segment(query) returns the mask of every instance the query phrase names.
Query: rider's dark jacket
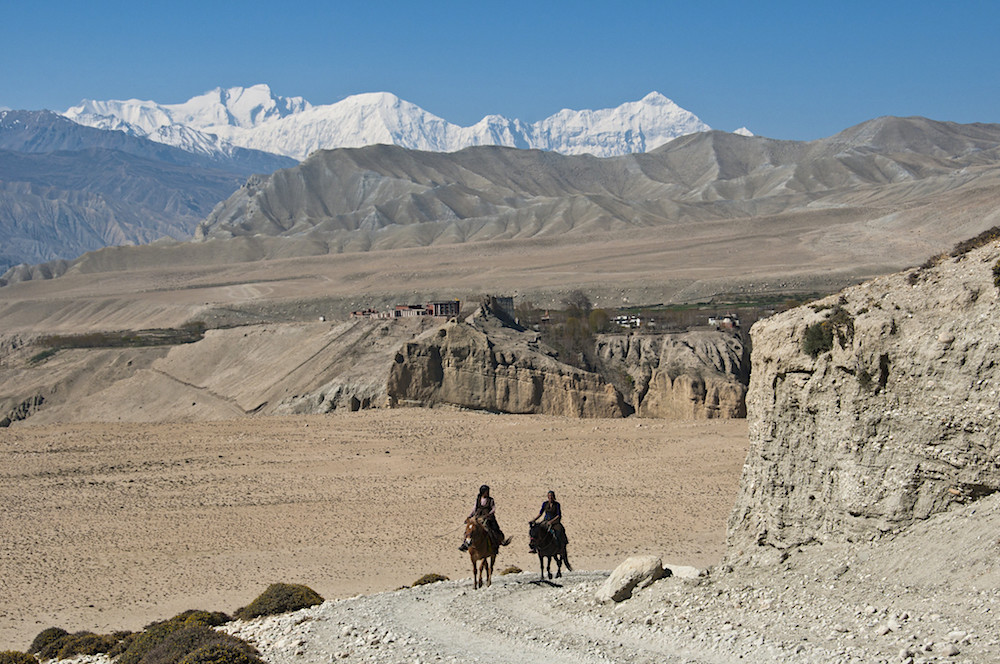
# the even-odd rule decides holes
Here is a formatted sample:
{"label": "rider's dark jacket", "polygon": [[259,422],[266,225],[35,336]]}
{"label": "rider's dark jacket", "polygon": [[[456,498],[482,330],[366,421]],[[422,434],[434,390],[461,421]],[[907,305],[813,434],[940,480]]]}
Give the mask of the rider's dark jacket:
{"label": "rider's dark jacket", "polygon": [[545,521],[549,521],[554,518],[561,515],[561,507],[559,501],[552,501],[552,504],[547,500],[543,502],[543,503],[539,512],[539,516],[543,516]]}

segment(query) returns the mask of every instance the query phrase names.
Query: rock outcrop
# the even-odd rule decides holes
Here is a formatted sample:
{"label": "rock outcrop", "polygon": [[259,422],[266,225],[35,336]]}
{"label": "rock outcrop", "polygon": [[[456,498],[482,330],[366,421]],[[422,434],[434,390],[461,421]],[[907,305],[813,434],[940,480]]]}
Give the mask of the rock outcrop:
{"label": "rock outcrop", "polygon": [[772,559],[788,548],[810,542],[867,540],[1000,489],[1000,437],[996,418],[1000,393],[1000,336],[997,319],[1000,284],[1000,245],[995,241],[970,251],[961,248],[934,264],[871,281],[825,299],[757,323],[751,331],[753,372],[747,399],[750,446],[737,502],[729,522],[727,557],[732,561]]}
{"label": "rock outcrop", "polygon": [[502,321],[481,311],[464,322],[453,322],[426,333],[402,346],[389,373],[387,392],[391,406],[413,405],[428,406],[441,404],[506,413],[526,413],[589,417],[623,417],[627,407],[620,393],[600,376],[559,362],[548,354],[535,333],[526,333],[505,326]]}
{"label": "rock outcrop", "polygon": [[721,331],[693,331],[677,335],[602,335],[597,341],[597,353],[604,368],[610,372],[627,375],[632,389],[626,396],[640,417],[672,419],[696,419],[737,418],[746,416],[745,399],[750,371],[749,347],[739,335]]}

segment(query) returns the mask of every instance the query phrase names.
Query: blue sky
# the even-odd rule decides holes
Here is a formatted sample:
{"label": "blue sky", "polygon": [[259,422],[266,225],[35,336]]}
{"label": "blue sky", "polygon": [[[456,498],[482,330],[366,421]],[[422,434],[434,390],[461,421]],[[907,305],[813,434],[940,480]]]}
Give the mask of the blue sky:
{"label": "blue sky", "polygon": [[470,1],[458,2],[258,2],[178,1],[170,2],[54,2],[15,0],[6,3],[0,19],[0,107],[64,110],[82,99],[147,99],[173,104],[214,88],[268,83],[275,93],[325,105],[360,92],[389,91],[453,123],[469,125],[491,112],[535,122],[561,109],[609,108],[658,90],[715,128],[729,130],[745,125],[757,134],[786,139],[815,139],[880,115],[918,115],[959,122],[1000,122],[1000,2],[713,2],[702,0],[647,2]]}

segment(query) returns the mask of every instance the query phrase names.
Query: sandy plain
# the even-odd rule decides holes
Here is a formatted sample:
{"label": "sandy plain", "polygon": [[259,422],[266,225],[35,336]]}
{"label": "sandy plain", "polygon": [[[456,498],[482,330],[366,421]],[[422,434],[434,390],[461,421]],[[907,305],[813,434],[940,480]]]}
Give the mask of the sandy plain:
{"label": "sandy plain", "polygon": [[488,482],[498,503],[499,523],[515,540],[498,556],[497,568],[536,569],[538,559],[527,551],[526,521],[535,515],[547,489],[555,490],[564,508],[572,562],[577,570],[613,568],[630,553],[657,553],[670,563],[703,566],[719,561],[723,551],[726,518],[735,496],[747,446],[745,421],[586,420],[536,416],[512,416],[439,409],[400,409],[313,416],[254,418],[216,422],[144,424],[112,423],[11,427],[0,434],[0,649],[25,649],[35,634],[49,626],[101,632],[136,628],[192,607],[233,612],[275,581],[305,583],[328,598],[395,589],[433,571],[455,579],[471,576],[469,558],[457,550],[461,526],[480,483]]}

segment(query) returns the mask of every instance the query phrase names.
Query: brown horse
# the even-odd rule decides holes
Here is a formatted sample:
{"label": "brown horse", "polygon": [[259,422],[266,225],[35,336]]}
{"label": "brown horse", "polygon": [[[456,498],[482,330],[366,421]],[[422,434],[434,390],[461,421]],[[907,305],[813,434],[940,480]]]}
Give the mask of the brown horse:
{"label": "brown horse", "polygon": [[466,520],[465,541],[472,562],[474,587],[478,589],[483,586],[483,576],[485,572],[485,586],[491,585],[492,570],[494,566],[497,550],[482,520],[475,517],[470,517]]}

